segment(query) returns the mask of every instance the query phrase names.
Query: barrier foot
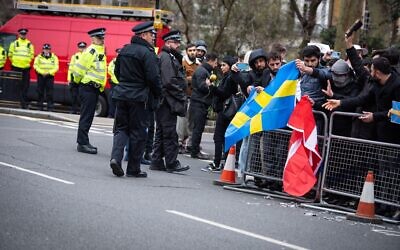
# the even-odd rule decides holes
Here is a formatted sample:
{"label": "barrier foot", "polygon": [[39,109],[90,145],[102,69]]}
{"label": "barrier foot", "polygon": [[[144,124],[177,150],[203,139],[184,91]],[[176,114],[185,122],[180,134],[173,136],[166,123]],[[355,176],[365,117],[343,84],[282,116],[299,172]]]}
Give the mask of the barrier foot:
{"label": "barrier foot", "polygon": [[349,220],[361,222],[366,223],[378,224],[382,224],[383,221],[382,218],[374,217],[373,218],[360,216],[355,214],[347,214],[346,217]]}
{"label": "barrier foot", "polygon": [[[340,214],[347,216],[349,215],[353,215],[355,211],[354,210],[351,212],[329,207],[329,204],[325,204],[315,203],[313,204],[301,203],[300,206],[301,207],[307,208],[324,211]],[[383,222],[386,222],[392,224],[400,225],[400,221],[394,220],[386,217],[380,216],[378,214],[377,218],[382,219]],[[343,209],[342,206],[341,209]]]}

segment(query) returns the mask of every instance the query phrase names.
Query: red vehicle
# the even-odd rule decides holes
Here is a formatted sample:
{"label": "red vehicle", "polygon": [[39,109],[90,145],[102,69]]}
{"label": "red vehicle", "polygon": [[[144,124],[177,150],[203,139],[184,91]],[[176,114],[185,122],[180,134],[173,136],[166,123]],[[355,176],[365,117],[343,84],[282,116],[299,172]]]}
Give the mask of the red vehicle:
{"label": "red vehicle", "polygon": [[[71,103],[67,79],[68,63],[72,55],[77,52],[77,42],[84,41],[90,44],[90,37],[86,34],[89,30],[100,27],[106,28],[106,33],[105,44],[106,48],[107,62],[116,56],[115,50],[129,43],[133,34],[131,28],[141,22],[154,19],[154,9],[144,8],[116,7],[107,7],[84,5],[52,4],[32,2],[18,1],[15,6],[24,12],[15,16],[0,28],[0,41],[4,49],[8,50],[10,43],[16,39],[17,35],[17,30],[23,27],[29,30],[27,37],[35,47],[35,55],[41,53],[43,43],[49,43],[52,47],[52,52],[58,56],[59,60],[59,71],[55,74],[54,97],[54,102],[65,104]],[[107,96],[109,92],[107,87],[100,97],[96,111],[96,115],[101,116],[107,115]],[[37,101],[36,85],[37,77],[32,67],[31,69],[31,84],[28,96],[30,100]],[[16,99],[18,90],[9,86],[3,87],[1,99]],[[156,44],[157,48],[163,46],[162,35],[170,31],[167,25],[163,25],[162,29],[158,31]],[[172,13],[165,11],[161,11],[161,19],[164,24],[168,24],[172,19]],[[9,61],[6,65],[5,70],[10,69]],[[15,82],[8,81],[8,84],[16,85]]]}

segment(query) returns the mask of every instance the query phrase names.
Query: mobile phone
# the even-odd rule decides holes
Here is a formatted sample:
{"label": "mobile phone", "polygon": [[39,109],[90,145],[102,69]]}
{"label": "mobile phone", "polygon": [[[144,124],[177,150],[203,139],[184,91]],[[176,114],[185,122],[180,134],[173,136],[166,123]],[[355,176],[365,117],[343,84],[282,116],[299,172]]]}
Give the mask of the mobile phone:
{"label": "mobile phone", "polygon": [[238,67],[239,71],[248,71],[249,69],[249,64],[245,63],[237,63],[236,66]]}
{"label": "mobile phone", "polygon": [[341,53],[341,52],[336,51],[332,51],[331,53],[331,57],[334,59],[340,59]]}
{"label": "mobile phone", "polygon": [[363,24],[361,20],[359,19],[357,19],[353,25],[349,28],[345,34],[348,36],[346,37],[350,37],[352,34],[354,32],[361,28],[362,24]]}

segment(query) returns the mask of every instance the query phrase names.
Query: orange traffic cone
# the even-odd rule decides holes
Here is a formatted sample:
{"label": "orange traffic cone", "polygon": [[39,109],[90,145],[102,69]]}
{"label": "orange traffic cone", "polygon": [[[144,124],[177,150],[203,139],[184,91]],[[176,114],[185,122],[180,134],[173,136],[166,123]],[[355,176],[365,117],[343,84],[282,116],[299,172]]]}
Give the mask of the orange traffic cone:
{"label": "orange traffic cone", "polygon": [[236,182],[235,163],[235,156],[236,150],[235,146],[231,146],[230,150],[225,163],[224,168],[222,172],[219,180],[214,180],[213,183],[215,185],[228,185],[237,184]]}
{"label": "orange traffic cone", "polygon": [[374,182],[373,171],[368,171],[368,172],[363,188],[359,203],[357,208],[357,212],[355,214],[351,214],[347,215],[347,219],[352,220],[369,223],[373,223],[377,224],[382,223],[382,220],[376,217],[375,214],[374,188]]}

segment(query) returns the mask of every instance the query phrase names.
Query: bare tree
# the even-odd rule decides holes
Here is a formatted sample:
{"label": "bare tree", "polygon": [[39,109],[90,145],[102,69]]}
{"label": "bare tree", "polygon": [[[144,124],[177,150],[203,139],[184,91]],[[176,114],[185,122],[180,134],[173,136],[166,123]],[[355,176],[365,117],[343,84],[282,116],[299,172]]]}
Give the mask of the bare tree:
{"label": "bare tree", "polygon": [[290,0],[290,6],[292,10],[293,10],[301,24],[303,34],[303,38],[302,42],[299,47],[302,48],[307,45],[308,42],[310,42],[313,31],[316,24],[316,16],[318,7],[322,1],[323,0],[312,0],[308,1],[309,5],[305,4],[303,10],[304,10],[303,14],[301,13],[297,4],[295,0]]}

